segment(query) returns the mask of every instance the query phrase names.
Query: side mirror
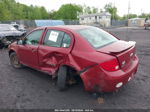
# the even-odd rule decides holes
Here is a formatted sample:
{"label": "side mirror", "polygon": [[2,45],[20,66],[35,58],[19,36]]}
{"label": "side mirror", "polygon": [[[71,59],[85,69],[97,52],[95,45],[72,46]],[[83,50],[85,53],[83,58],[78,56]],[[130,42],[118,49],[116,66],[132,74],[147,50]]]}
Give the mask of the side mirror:
{"label": "side mirror", "polygon": [[17,43],[19,45],[25,45],[26,43],[25,39],[21,40],[18,40]]}
{"label": "side mirror", "polygon": [[24,39],[23,41],[22,39],[22,44],[25,45],[26,43],[26,39]]}
{"label": "side mirror", "polygon": [[18,40],[17,43],[19,45],[23,45],[23,40]]}

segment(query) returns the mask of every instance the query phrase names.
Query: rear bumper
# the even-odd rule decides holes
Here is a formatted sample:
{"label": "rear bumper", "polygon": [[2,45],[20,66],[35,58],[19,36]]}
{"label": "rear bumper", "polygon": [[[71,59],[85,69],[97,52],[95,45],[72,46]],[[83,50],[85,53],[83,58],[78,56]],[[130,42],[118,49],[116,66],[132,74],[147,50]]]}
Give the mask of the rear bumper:
{"label": "rear bumper", "polygon": [[137,71],[139,59],[136,56],[136,58],[128,68],[129,69],[124,70],[120,70],[113,72],[109,72],[101,69],[98,65],[93,67],[94,68],[89,69],[85,72],[81,74],[81,77],[84,83],[84,86],[87,91],[99,92],[103,91],[104,92],[111,92],[116,90],[117,89],[118,89],[124,85],[133,78]]}

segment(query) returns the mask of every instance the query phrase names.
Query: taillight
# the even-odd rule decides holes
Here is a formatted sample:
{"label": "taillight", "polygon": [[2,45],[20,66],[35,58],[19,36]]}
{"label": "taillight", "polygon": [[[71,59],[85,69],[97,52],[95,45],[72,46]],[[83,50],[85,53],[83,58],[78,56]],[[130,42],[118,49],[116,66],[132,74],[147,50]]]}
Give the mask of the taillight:
{"label": "taillight", "polygon": [[132,60],[136,60],[137,59],[137,55],[135,53],[132,58],[134,59]]}
{"label": "taillight", "polygon": [[108,71],[116,71],[120,69],[119,67],[119,63],[118,63],[117,59],[114,59],[107,61],[99,65],[102,67],[102,68]]}

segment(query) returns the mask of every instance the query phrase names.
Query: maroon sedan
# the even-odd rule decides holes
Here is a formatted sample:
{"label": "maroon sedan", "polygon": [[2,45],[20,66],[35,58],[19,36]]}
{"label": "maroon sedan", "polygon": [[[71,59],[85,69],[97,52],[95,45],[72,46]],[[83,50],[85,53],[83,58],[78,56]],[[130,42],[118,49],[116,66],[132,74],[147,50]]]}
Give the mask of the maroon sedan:
{"label": "maroon sedan", "polygon": [[80,76],[83,82],[84,86],[87,91],[106,92],[110,92],[115,90],[121,87],[131,80],[134,76],[137,71],[138,63],[138,58],[135,52],[135,42],[128,42],[121,40],[106,32],[101,29],[95,27],[87,26],[75,25],[73,26],[66,26],[48,27],[44,27],[38,28],[29,33],[25,38],[16,42],[12,43],[9,47],[9,51],[10,61],[13,67],[20,68],[24,65],[28,66],[35,69],[45,72],[53,76],[53,77],[57,77],[57,85],[60,90],[64,90],[67,84],[70,80],[74,81],[76,76]]}

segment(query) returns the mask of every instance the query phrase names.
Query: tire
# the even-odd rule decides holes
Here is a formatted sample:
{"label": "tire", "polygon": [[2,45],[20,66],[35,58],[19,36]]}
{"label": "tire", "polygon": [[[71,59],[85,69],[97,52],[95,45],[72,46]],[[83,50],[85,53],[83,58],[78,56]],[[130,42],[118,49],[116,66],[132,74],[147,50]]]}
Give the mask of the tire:
{"label": "tire", "polygon": [[145,27],[145,30],[148,30],[150,27]]}
{"label": "tire", "polygon": [[23,67],[21,63],[20,63],[18,58],[15,52],[12,52],[10,55],[10,62],[13,67],[19,69]]}
{"label": "tire", "polygon": [[1,41],[0,43],[0,48],[1,50],[4,46],[4,45]]}
{"label": "tire", "polygon": [[65,66],[63,66],[59,68],[57,76],[58,76],[57,79],[57,84],[59,91],[63,91],[67,89],[66,83],[67,81],[67,67]]}
{"label": "tire", "polygon": [[145,27],[145,30],[147,30],[147,27]]}

